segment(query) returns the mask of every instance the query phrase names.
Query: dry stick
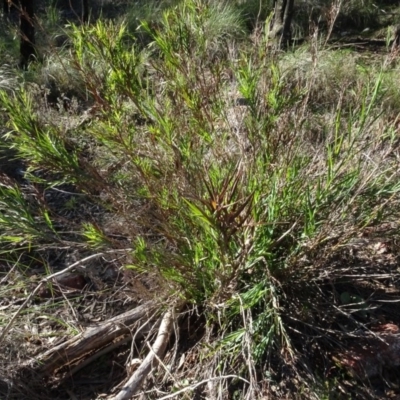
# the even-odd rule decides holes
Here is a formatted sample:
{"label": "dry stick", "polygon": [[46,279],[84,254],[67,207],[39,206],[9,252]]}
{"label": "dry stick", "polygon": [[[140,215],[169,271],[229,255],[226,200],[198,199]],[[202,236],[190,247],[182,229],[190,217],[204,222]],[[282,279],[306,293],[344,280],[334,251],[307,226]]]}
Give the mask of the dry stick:
{"label": "dry stick", "polygon": [[113,398],[110,400],[128,400],[140,390],[142,383],[149,373],[152,367],[154,367],[157,363],[157,358],[162,358],[173,327],[173,310],[168,310],[164,315],[162,319],[158,334],[153,346],[152,351],[150,351],[138,369],[134,373],[119,393]]}
{"label": "dry stick", "polygon": [[[147,316],[149,309],[153,311],[154,304],[152,300],[137,307],[86,330],[68,340],[67,341],[55,346],[23,364],[38,371],[41,376],[50,376],[58,369],[67,364],[70,365],[76,360],[82,359],[82,357],[97,351],[123,335],[130,333],[131,329],[127,328]],[[150,328],[154,326],[159,327],[160,317],[155,325],[148,319],[146,324],[148,324],[149,330],[142,324],[141,330],[136,332],[133,339],[136,338],[140,339],[149,332]]]}
{"label": "dry stick", "polygon": [[27,298],[25,301],[16,312],[4,329],[2,331],[0,335],[0,344],[1,344],[5,336],[18,316],[21,312],[23,308],[24,308],[40,289],[44,283],[46,283],[50,280],[69,271],[91,259],[99,257],[105,253],[98,253],[87,257],[74,263],[63,270],[52,274],[42,279],[34,290]]}
{"label": "dry stick", "polygon": [[77,372],[93,362],[93,361],[102,356],[109,353],[110,352],[128,342],[132,340],[132,336],[128,336],[120,340],[112,343],[98,352],[94,354],[80,364],[74,367],[68,374],[65,378],[65,380],[69,379]]}
{"label": "dry stick", "polygon": [[148,320],[137,329],[134,335],[132,333],[128,336],[119,341],[113,342],[109,345],[101,350],[95,353],[87,359],[80,364],[76,365],[69,373],[66,377],[66,379],[69,378],[81,369],[88,365],[96,359],[112,351],[123,344],[130,341],[134,342],[137,335],[140,334],[145,334],[150,332],[153,328],[157,327],[156,323],[151,326],[151,316]]}
{"label": "dry stick", "polygon": [[2,284],[6,282],[7,282],[7,281],[9,277],[16,268],[17,267],[20,260],[22,256],[22,253],[18,258],[18,259],[7,274],[0,282],[0,284]]}

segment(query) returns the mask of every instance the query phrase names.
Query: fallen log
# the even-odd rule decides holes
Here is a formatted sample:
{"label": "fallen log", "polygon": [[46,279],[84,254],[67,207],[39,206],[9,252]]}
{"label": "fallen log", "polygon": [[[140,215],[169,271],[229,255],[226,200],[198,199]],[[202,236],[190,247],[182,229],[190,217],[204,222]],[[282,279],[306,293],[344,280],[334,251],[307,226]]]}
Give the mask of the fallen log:
{"label": "fallen log", "polygon": [[157,328],[160,322],[155,302],[150,301],[100,324],[90,328],[83,332],[35,357],[23,366],[37,372],[40,376],[44,377],[53,375],[56,371],[65,366],[82,362],[89,356],[93,356],[93,353],[100,352],[103,348],[124,335],[131,334],[134,341],[142,338],[154,328]]}

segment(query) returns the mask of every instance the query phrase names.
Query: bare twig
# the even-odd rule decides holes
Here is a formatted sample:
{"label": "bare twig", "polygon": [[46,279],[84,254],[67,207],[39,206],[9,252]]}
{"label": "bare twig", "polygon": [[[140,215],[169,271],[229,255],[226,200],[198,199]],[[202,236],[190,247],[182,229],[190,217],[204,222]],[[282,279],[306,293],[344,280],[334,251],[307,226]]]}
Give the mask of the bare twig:
{"label": "bare twig", "polygon": [[2,331],[0,335],[0,344],[1,344],[5,336],[18,316],[24,308],[30,301],[38,292],[42,286],[44,284],[50,281],[50,280],[70,271],[80,265],[92,259],[97,258],[103,255],[105,253],[98,253],[87,257],[72,264],[66,268],[62,270],[47,276],[41,280],[37,286],[30,294],[11,319]]}
{"label": "bare twig", "polygon": [[328,19],[328,31],[324,45],[326,46],[330,38],[336,21],[341,9],[342,5],[342,0],[337,0],[332,3],[331,9],[329,10]]}
{"label": "bare twig", "polygon": [[22,256],[22,253],[18,258],[18,259],[7,274],[0,282],[0,284],[7,282],[10,276],[15,270],[17,267]]}
{"label": "bare twig", "polygon": [[158,359],[163,357],[166,347],[168,341],[173,328],[174,314],[173,310],[168,310],[163,316],[157,337],[151,350],[143,361],[139,368],[136,370],[122,389],[112,400],[126,400],[131,399],[133,395],[137,393],[146,377],[154,366],[158,363]]}

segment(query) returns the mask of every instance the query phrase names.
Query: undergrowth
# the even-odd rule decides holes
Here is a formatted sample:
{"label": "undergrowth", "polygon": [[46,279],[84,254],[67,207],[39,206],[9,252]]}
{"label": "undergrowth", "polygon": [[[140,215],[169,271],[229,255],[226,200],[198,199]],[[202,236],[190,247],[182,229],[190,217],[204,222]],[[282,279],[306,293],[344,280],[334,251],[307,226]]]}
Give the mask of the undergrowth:
{"label": "undergrowth", "polygon": [[[335,368],[330,357],[350,340],[370,328],[377,313],[368,308],[383,295],[376,288],[396,284],[399,272],[394,266],[352,265],[346,249],[354,240],[378,231],[383,239],[396,243],[399,217],[398,119],[394,110],[400,95],[390,80],[398,66],[383,63],[365,66],[351,53],[322,49],[317,38],[304,47],[279,55],[268,42],[268,22],[248,44],[237,9],[225,3],[188,0],[163,11],[157,23],[142,19],[139,31],[151,38],[147,45],[124,24],[100,21],[87,26],[68,26],[70,47],[62,50],[62,60],[57,65],[66,75],[52,74],[56,85],[75,87],[76,101],[91,109],[89,115],[59,104],[55,114],[33,95],[32,82],[0,89],[1,118],[8,124],[1,145],[14,151],[24,167],[22,182],[2,174],[0,186],[0,237],[3,257],[15,260],[26,251],[42,255],[50,248],[76,246],[84,252],[125,249],[124,268],[154,277],[160,283],[160,307],[178,302],[197,317],[203,327],[191,350],[191,360],[168,368],[176,381],[186,381],[186,394],[202,394],[217,398],[261,398],[266,395],[317,398]],[[101,217],[66,222],[65,217],[40,194],[69,185],[103,213]],[[41,68],[49,68],[57,62],[57,55],[50,55]],[[161,378],[153,377],[150,384],[166,387]],[[353,309],[348,308],[347,294],[352,297]],[[110,230],[110,219],[118,222]],[[205,378],[207,385],[195,386]]]}

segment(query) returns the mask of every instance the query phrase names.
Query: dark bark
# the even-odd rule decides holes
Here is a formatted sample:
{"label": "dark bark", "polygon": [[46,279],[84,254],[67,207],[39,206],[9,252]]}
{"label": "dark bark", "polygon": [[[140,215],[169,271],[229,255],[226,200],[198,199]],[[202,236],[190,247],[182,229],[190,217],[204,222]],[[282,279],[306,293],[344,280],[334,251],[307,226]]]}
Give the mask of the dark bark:
{"label": "dark bark", "polygon": [[34,0],[20,0],[20,33],[21,37],[20,48],[20,65],[22,68],[26,68],[30,62],[34,59],[36,54],[35,49],[35,39],[34,16]]}
{"label": "dark bark", "polygon": [[271,37],[279,39],[280,45],[286,47],[291,42],[292,38],[291,22],[292,22],[294,6],[294,0],[274,0],[274,14],[272,22],[271,33]]}

